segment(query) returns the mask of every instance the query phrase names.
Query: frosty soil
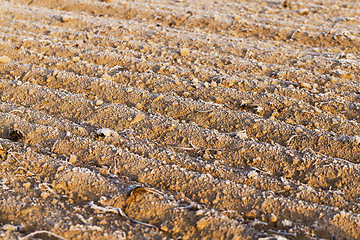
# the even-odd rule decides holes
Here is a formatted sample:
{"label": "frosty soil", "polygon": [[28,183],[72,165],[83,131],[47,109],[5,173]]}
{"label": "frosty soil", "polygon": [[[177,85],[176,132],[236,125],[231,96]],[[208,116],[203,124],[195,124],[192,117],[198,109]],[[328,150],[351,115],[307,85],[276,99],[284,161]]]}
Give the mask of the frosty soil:
{"label": "frosty soil", "polygon": [[359,239],[360,218],[359,187],[360,118],[359,75],[359,4],[354,2],[338,4],[326,0],[306,2],[224,1],[210,4],[206,1],[81,1],[66,0],[64,5],[56,1],[25,1],[0,2],[0,189],[0,237],[7,239],[32,239],[52,236],[59,239],[264,239],[303,239],[318,238]]}

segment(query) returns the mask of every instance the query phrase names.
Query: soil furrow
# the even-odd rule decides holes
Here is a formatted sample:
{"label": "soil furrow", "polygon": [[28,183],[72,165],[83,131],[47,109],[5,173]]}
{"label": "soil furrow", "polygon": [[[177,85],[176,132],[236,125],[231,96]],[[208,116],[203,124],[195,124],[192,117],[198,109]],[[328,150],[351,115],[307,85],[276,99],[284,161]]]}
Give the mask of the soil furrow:
{"label": "soil furrow", "polygon": [[[112,69],[99,67],[95,65],[93,68],[86,68],[90,71],[85,75],[99,77],[107,75],[109,79],[124,86],[134,86],[138,88],[165,94],[170,91],[174,91],[178,95],[195,100],[202,100],[208,102],[219,103],[232,110],[237,110],[251,112],[266,118],[271,117],[293,125],[302,125],[311,130],[320,129],[330,132],[334,132],[342,135],[355,136],[359,135],[360,130],[357,122],[351,121],[347,121],[341,118],[335,117],[322,113],[320,109],[296,100],[287,98],[280,95],[274,95],[270,93],[257,92],[237,91],[233,89],[217,87],[209,87],[201,82],[195,82],[184,79],[176,80],[181,84],[164,76],[151,74],[132,74],[122,70],[121,73],[114,74]],[[29,61],[30,63],[34,57],[40,59],[39,64],[49,66],[49,69],[57,70],[70,68],[72,72],[83,74],[85,73],[76,69],[82,69],[82,64],[77,64],[74,66],[72,61],[57,59],[55,68],[51,67],[55,59],[32,54]],[[47,78],[49,82],[53,75],[47,77],[42,76],[42,69],[35,70],[29,74],[26,66],[19,68],[18,71],[14,71],[11,65],[2,67],[2,73],[15,78],[19,76],[25,76],[27,77],[20,80],[30,79]],[[51,87],[62,88],[66,88],[68,80],[58,82],[58,86],[54,85]],[[95,72],[101,71],[101,74],[96,73],[92,74],[90,69],[100,69]],[[79,76],[72,76],[78,79]],[[22,58],[23,62],[27,58]],[[129,81],[130,77],[134,79]]]}
{"label": "soil furrow", "polygon": [[[221,150],[223,163],[232,166],[242,165],[256,167],[276,176],[282,176],[295,180],[299,180],[318,188],[328,189],[332,185],[339,187],[350,196],[355,198],[358,194],[358,185],[353,181],[356,174],[357,166],[341,159],[334,159],[317,155],[310,152],[298,152],[291,149],[259,143],[252,140],[239,140],[237,135],[232,136],[205,129],[200,128],[192,124],[183,124],[170,119],[164,119],[155,115],[146,115],[137,110],[114,104],[99,107],[94,105],[94,101],[83,98],[79,95],[71,94],[20,82],[2,80],[1,87],[7,89],[7,93],[3,92],[3,100],[8,99],[15,103],[45,111],[54,116],[59,115],[78,122],[82,118],[82,123],[98,126],[111,128],[118,132],[134,128],[135,132],[139,137],[157,142],[167,141],[167,145],[178,147],[187,147],[196,152],[196,149],[214,149]],[[31,91],[30,98],[23,96],[14,96],[12,89],[19,87],[23,93]],[[51,141],[48,146],[49,150],[55,142]],[[36,104],[38,98],[43,100],[41,104]],[[100,115],[108,116],[100,119]],[[139,122],[133,120],[142,118]]]}
{"label": "soil furrow", "polygon": [[[96,202],[97,205],[106,207],[109,206],[114,208],[112,216],[108,217],[110,221],[118,222],[116,209],[120,209],[126,214],[135,219],[147,220],[152,224],[165,226],[169,226],[176,221],[180,224],[178,231],[162,231],[173,236],[190,235],[197,238],[203,236],[201,228],[192,227],[191,224],[195,224],[205,217],[207,218],[206,224],[210,233],[213,237],[222,236],[229,238],[237,236],[248,240],[250,233],[252,236],[261,235],[258,232],[235,221],[227,218],[214,210],[203,209],[201,214],[183,207],[184,205],[193,203],[185,202],[181,204],[177,203],[174,198],[169,195],[160,195],[154,192],[158,196],[154,197],[147,196],[140,191],[140,195],[130,201],[128,195],[136,185],[122,182],[117,179],[113,179],[86,168],[76,167],[69,163],[57,160],[47,156],[37,154],[28,148],[27,152],[23,150],[15,154],[18,156],[24,155],[25,159],[19,157],[20,162],[26,161],[31,163],[27,166],[32,175],[36,175],[37,184],[43,185],[43,192],[51,192],[45,198],[43,193],[34,192],[34,198],[40,201],[49,197],[54,199],[52,203],[66,209],[65,206],[71,208],[72,204],[77,203],[79,211],[77,211],[82,213],[83,218],[76,216],[73,212],[70,217],[75,223],[64,223],[62,227],[67,230],[65,237],[71,238],[75,237],[80,238],[85,236],[74,236],[76,228],[70,228],[65,225],[75,225],[81,228],[85,221],[84,231],[86,225],[98,231],[104,231],[100,226],[92,226],[84,217],[95,223],[100,220],[89,218],[93,214],[88,202]],[[159,209],[157,217],[147,215],[146,208],[150,206],[155,207]],[[147,232],[157,237],[162,235],[148,227],[142,230]],[[5,213],[12,213],[7,218],[14,218],[21,211],[5,211]],[[140,226],[126,224],[128,229],[124,230],[126,234],[132,228]],[[52,210],[53,215],[48,217],[54,218],[55,217],[53,204],[45,207]],[[6,201],[0,201],[0,202],[16,204],[15,199],[11,198]],[[46,226],[46,216],[43,223],[40,216],[39,221],[39,225]],[[13,187],[11,183],[15,178],[6,183],[8,188]],[[35,213],[41,209],[29,209],[29,213]],[[12,168],[4,164],[3,169],[8,171]],[[114,231],[119,228],[115,226],[105,231]],[[31,161],[31,159],[40,159],[43,161],[37,162]],[[101,215],[95,218],[107,219],[107,217]],[[54,229],[58,228],[56,232],[59,232],[59,226],[51,226]],[[33,226],[24,226],[29,231]],[[32,199],[28,195],[25,199]],[[136,235],[132,238],[138,239]],[[192,223],[188,224],[191,218]],[[16,165],[13,169],[16,171]],[[48,181],[44,183],[43,179]]]}
{"label": "soil furrow", "polygon": [[[282,178],[274,178],[256,169],[252,169],[251,166],[243,168],[239,166],[235,168],[222,164],[222,153],[218,151],[215,155],[214,153],[211,160],[210,155],[216,151],[205,151],[205,158],[195,158],[188,155],[173,151],[171,148],[163,147],[152,142],[140,139],[130,131],[118,134],[114,131],[112,136],[100,137],[94,129],[86,131],[84,127],[69,121],[54,118],[48,115],[43,112],[33,111],[29,109],[9,104],[1,104],[0,109],[2,112],[14,114],[19,117],[36,124],[46,124],[51,131],[53,127],[65,133],[68,138],[71,136],[82,136],[88,138],[94,138],[116,146],[128,150],[132,153],[138,154],[144,157],[156,159],[164,164],[175,165],[187,170],[197,172],[201,174],[209,174],[215,178],[223,180],[229,180],[235,183],[248,185],[263,191],[271,191],[281,196],[286,196],[297,199],[335,207],[341,207],[346,210],[360,213],[360,206],[352,203],[346,201],[347,197],[335,191],[324,191],[318,192],[310,187]],[[30,136],[35,133],[26,132]],[[5,125],[12,126],[7,121]],[[35,129],[36,134],[40,134]],[[39,144],[43,143],[40,140]]]}
{"label": "soil furrow", "polygon": [[[330,231],[337,232],[339,227],[338,218],[340,218],[340,211],[328,207],[324,208],[319,205],[313,205],[300,201],[297,202],[291,199],[285,199],[277,197],[270,193],[263,192],[261,198],[256,192],[256,190],[249,187],[219,180],[207,175],[202,175],[183,170],[175,165],[165,165],[158,161],[144,158],[130,153],[126,150],[121,150],[99,142],[93,142],[88,140],[73,136],[69,139],[64,139],[64,133],[59,135],[59,131],[48,129],[41,127],[40,130],[34,129],[38,135],[44,135],[40,133],[47,130],[47,134],[51,136],[49,141],[58,138],[51,150],[56,153],[67,156],[71,154],[78,155],[77,160],[82,162],[87,165],[96,163],[101,166],[112,166],[114,169],[114,160],[118,163],[115,173],[127,176],[141,183],[146,183],[159,188],[165,188],[172,190],[172,186],[180,187],[182,192],[187,196],[198,201],[206,206],[208,205],[217,208],[219,203],[226,206],[225,210],[233,210],[238,213],[240,218],[242,212],[249,212],[254,208],[254,204],[262,207],[257,211],[255,211],[255,215],[262,213],[266,214],[269,219],[272,213],[278,216],[282,215],[286,212],[290,211],[290,216],[286,216],[292,221],[296,220],[301,222],[310,217],[314,219],[318,218],[321,228],[330,228]],[[350,212],[341,215],[341,220],[347,222],[350,226],[344,234],[344,236],[352,236],[357,237],[356,229],[358,225],[352,221],[359,221],[359,216]],[[75,190],[77,194],[82,195],[82,191],[70,186],[75,185],[79,185],[73,175],[62,174],[62,177],[58,181],[68,182],[69,188]],[[286,207],[279,212],[275,211],[277,205],[282,206],[285,201],[287,203]],[[27,144],[37,144],[36,140],[32,141],[26,140]],[[311,209],[312,216],[304,213],[307,209]],[[235,199],[241,199],[243,204],[239,205]],[[271,213],[266,210],[269,206],[273,208]],[[323,229],[317,229],[322,235]],[[9,123],[14,125],[9,117]],[[97,182],[103,182],[100,178]],[[119,203],[117,199],[112,201]],[[90,174],[85,170],[86,175]],[[72,179],[70,182],[65,179]],[[89,199],[85,194],[84,198]],[[37,128],[33,124],[32,128]],[[231,197],[227,194],[231,192]],[[83,172],[79,170],[75,172]]]}
{"label": "soil furrow", "polygon": [[[176,96],[156,94],[143,90],[119,86],[109,80],[88,78],[72,76],[67,73],[56,72],[55,76],[53,71],[41,69],[38,70],[34,69],[34,72],[41,72],[41,75],[36,77],[37,83],[54,88],[63,88],[72,92],[85,94],[90,92],[104,101],[110,103],[117,103],[124,104],[130,107],[137,107],[143,111],[150,111],[159,113],[172,118],[196,123],[197,125],[225,132],[236,132],[245,130],[247,135],[251,138],[256,138],[264,142],[274,142],[301,150],[308,148],[312,149],[319,153],[352,161],[357,162],[359,157],[357,155],[359,146],[357,142],[357,137],[351,137],[344,135],[338,135],[331,133],[309,130],[282,122],[275,120],[270,120],[264,119],[252,114],[224,109],[219,105],[213,104],[206,102],[199,102],[181,98]],[[326,141],[328,145],[318,144],[319,140]],[[53,80],[49,77],[55,77],[57,80]],[[341,153],[337,149],[342,149]]]}
{"label": "soil furrow", "polygon": [[[340,132],[339,133],[343,134],[346,132],[351,135],[356,133],[356,129],[355,132],[351,132],[353,131],[347,129],[344,125],[344,123],[341,124],[341,128],[337,122],[339,121],[334,121],[334,128],[331,127],[331,122],[333,121],[330,121],[325,118],[326,119],[319,118],[315,120],[312,115],[314,111],[314,109],[318,111],[317,107],[311,110],[311,106],[310,109],[308,109],[300,110],[299,115],[304,115],[305,119],[302,123],[300,122],[299,124],[304,124],[309,125],[310,128],[320,127],[321,128],[325,128],[325,130],[330,131],[334,129],[337,129],[334,131],[337,131],[344,127],[346,128]],[[269,116],[269,114],[272,114],[283,121],[290,118],[294,115],[292,114],[288,114],[284,116],[282,116],[278,113],[278,109],[283,109],[284,107],[282,103],[281,105],[281,102],[287,102],[290,104],[294,104],[295,100],[289,99],[284,98],[286,99],[281,100],[281,96],[279,100],[280,102],[280,105],[273,103],[271,105],[267,104],[260,105],[255,101],[262,102],[257,98],[259,97],[251,97],[251,95],[256,95],[254,96],[260,95],[260,98],[263,98],[265,93],[259,93],[258,95],[256,91],[255,93],[251,93],[251,94],[249,98],[249,94],[245,95],[245,97],[239,96],[240,100],[241,99],[245,98],[249,100],[246,100],[253,103],[253,105],[257,105],[261,107],[263,110],[261,115],[265,116]],[[358,112],[358,106],[354,105],[353,106],[350,104],[347,109],[353,109],[355,110],[350,110],[342,109],[341,105],[343,104],[340,102],[332,101],[332,107],[329,106],[329,102],[324,99],[321,100],[314,104],[320,107],[320,108],[331,109],[331,112],[342,112],[350,118],[350,119],[354,117],[357,118]],[[42,63],[45,61],[43,61],[41,56],[30,56],[30,60],[27,61],[29,61]],[[204,94],[200,93],[194,93],[194,94],[193,98],[198,99],[199,97],[201,98],[205,98],[205,100],[211,100],[214,98],[210,99],[206,98],[206,94],[204,97]],[[89,70],[86,74],[99,76],[100,68],[97,72],[97,67],[93,70],[97,73],[93,74]],[[70,63],[66,61],[66,63],[64,67],[59,66],[59,64],[62,65],[60,62],[56,64],[55,70],[57,68],[66,68],[66,65],[70,64],[71,62]],[[226,98],[221,101],[234,103],[233,99],[227,99]],[[243,103],[241,102],[236,103],[239,105],[248,104],[245,102]],[[313,119],[313,123],[308,123],[309,119]],[[231,83],[226,80],[225,79],[225,84],[229,84]],[[353,123],[349,123],[348,125],[350,128]],[[179,92],[181,93],[182,95],[185,91],[183,90]],[[193,91],[186,91],[186,95],[188,92],[192,93]],[[232,84],[233,85],[235,80],[233,78]],[[296,122],[292,122],[290,123],[297,124],[297,122]],[[270,101],[263,101],[264,102],[272,102]],[[239,94],[243,93],[241,90],[241,92],[237,94]],[[68,66],[68,67],[72,68],[74,67]],[[176,86],[173,82],[173,86]],[[196,86],[194,87],[199,87],[200,85]],[[235,86],[231,85],[231,88]],[[276,97],[279,98],[278,94]],[[170,89],[172,86],[169,86]],[[219,99],[223,99],[221,98],[216,98]],[[291,110],[294,111],[294,108]],[[44,57],[45,59],[48,57]],[[180,87],[178,86],[176,87],[178,88]],[[257,91],[260,89],[256,89]],[[344,122],[342,121],[340,120],[340,122]],[[52,68],[51,66],[48,67]],[[37,59],[35,60],[32,59]],[[270,97],[271,99],[271,94]],[[325,104],[322,103],[327,103]],[[302,105],[301,103],[300,106]],[[269,109],[266,108],[271,108]]]}
{"label": "soil furrow", "polygon": [[[10,24],[20,28],[30,30],[29,27],[33,26],[35,31],[43,33],[45,28],[52,37],[63,37],[64,33],[68,38],[79,39],[84,36],[88,42],[97,41],[103,46],[117,47],[123,49],[127,48],[140,49],[143,54],[150,54],[156,52],[163,51],[164,46],[169,47],[177,43],[194,50],[192,54],[193,59],[196,52],[201,51],[202,55],[212,47],[212,51],[219,51],[221,58],[227,56],[232,58],[235,56],[254,59],[261,63],[280,64],[290,67],[294,66],[315,71],[319,74],[327,73],[329,75],[336,76],[332,66],[343,66],[347,68],[348,74],[353,74],[357,75],[359,67],[353,54],[344,55],[343,53],[335,54],[314,53],[316,49],[309,51],[301,45],[297,46],[297,52],[292,50],[293,44],[289,45],[279,44],[271,45],[261,41],[241,39],[233,39],[230,41],[226,38],[220,40],[213,36],[197,34],[201,41],[197,41],[195,45],[192,41],[190,36],[194,32],[188,32],[189,40],[184,41],[182,37],[185,33],[182,31],[175,30],[167,31],[163,28],[143,24],[140,29],[137,25],[122,23],[120,30],[102,19],[93,22],[94,26],[94,30],[88,32],[88,21],[92,18],[82,16],[82,19],[76,19],[77,23],[76,29],[68,28],[72,23],[61,23],[59,26],[59,21],[56,17],[52,17],[56,12],[59,16],[63,13],[58,11],[40,15],[35,15],[30,12],[21,16],[27,20],[30,16],[37,24],[26,21],[14,20],[5,15],[2,24],[7,27]],[[266,69],[270,70],[274,66],[269,65]],[[23,8],[18,11],[23,11],[29,9]],[[4,21],[6,16],[9,21]],[[109,37],[109,29],[112,33]],[[128,39],[126,42],[121,39]],[[86,30],[86,35],[82,32]],[[106,31],[106,35],[101,34]],[[122,44],[119,44],[120,39]],[[341,81],[347,80],[346,78]]]}
{"label": "soil furrow", "polygon": [[[332,81],[339,82],[339,80],[335,78],[334,79],[332,76],[331,81],[327,81],[326,79],[325,83],[326,81],[326,85],[333,84],[331,83]],[[348,99],[351,101],[354,101],[355,99],[355,102],[358,97],[355,93],[355,95],[356,96],[352,97],[352,100]],[[348,89],[349,92],[359,92],[355,89],[350,89],[352,88]],[[334,90],[335,90],[340,87],[341,89],[341,87],[337,85],[339,84],[334,85],[336,86]],[[318,85],[322,85],[321,83],[317,82],[315,83]],[[347,97],[346,95],[342,94],[341,93],[342,97]],[[346,60],[344,63],[345,64],[347,64]],[[328,91],[327,94],[331,93],[327,90]],[[346,87],[344,84],[343,87]],[[351,85],[346,85],[349,86],[353,86]],[[280,72],[282,71],[278,71],[276,72]],[[316,97],[318,98],[317,94]],[[335,76],[337,74],[336,72]],[[346,75],[345,73],[344,77]],[[185,73],[180,73],[183,74]],[[98,38],[97,36],[96,38]],[[298,84],[297,82],[296,84]],[[307,97],[309,97],[308,95]],[[325,90],[326,92],[326,89]]]}
{"label": "soil furrow", "polygon": [[[288,80],[294,81],[293,85],[298,85],[304,89],[304,81],[310,84],[308,88],[313,91],[319,92],[329,92],[330,89],[347,91],[349,95],[354,95],[354,92],[359,92],[359,86],[355,80],[351,84],[347,83],[350,79],[356,79],[358,73],[356,65],[356,61],[344,59],[332,59],[330,63],[325,63],[323,59],[312,59],[315,57],[303,57],[299,60],[298,56],[292,57],[291,64],[287,66],[279,65],[278,59],[282,59],[287,60],[282,49],[269,50],[271,56],[268,56],[264,53],[258,52],[259,45],[254,47],[241,47],[246,49],[245,55],[240,57],[251,58],[255,55],[263,56],[267,59],[275,59],[276,63],[262,63],[262,61],[256,61],[249,59],[243,59],[237,60],[232,53],[230,58],[222,54],[218,55],[212,50],[210,56],[211,60],[204,61],[204,51],[208,51],[208,42],[205,49],[200,52],[200,44],[196,44],[196,49],[192,49],[191,43],[181,42],[184,47],[189,46],[191,50],[191,54],[186,58],[178,56],[178,51],[174,50],[174,40],[171,38],[173,42],[165,43],[167,50],[162,49],[158,51],[154,48],[153,44],[159,44],[152,41],[154,34],[154,30],[145,30],[149,32],[144,35],[150,35],[149,43],[133,44],[132,41],[126,41],[120,40],[121,44],[119,46],[119,40],[112,39],[110,51],[120,51],[113,48],[115,46],[119,49],[125,49],[132,48],[136,50],[140,50],[141,54],[135,51],[134,56],[143,55],[154,55],[159,58],[158,53],[166,55],[165,61],[169,61],[174,65],[180,65],[184,67],[192,62],[197,64],[201,62],[202,66],[206,65],[215,66],[223,65],[223,62],[231,62],[231,66],[226,67],[233,71],[239,76],[239,69],[242,74],[245,72],[262,76],[274,77],[275,76]],[[97,35],[89,35],[90,33],[86,34],[86,41],[90,43],[94,41],[97,46],[106,46],[107,36],[105,41]],[[71,34],[68,30],[66,35],[78,38],[81,36],[75,33]],[[305,71],[301,66],[311,66],[311,71]],[[272,53],[277,52],[277,57],[271,57]],[[323,73],[324,69],[328,69],[331,67],[329,71],[325,74]],[[313,64],[307,60],[314,60],[316,64]],[[237,48],[230,52],[239,52]],[[243,62],[239,67],[233,68],[240,63]],[[340,55],[336,58],[348,57]],[[218,47],[222,45],[216,43],[215,46]],[[356,94],[354,100],[359,99]],[[105,30],[96,30],[100,33]],[[79,45],[79,43],[74,43],[71,45]],[[145,29],[143,29],[136,32],[141,32]],[[46,24],[43,28],[48,28]],[[87,44],[87,49],[91,46]],[[249,68],[249,64],[254,66]],[[343,97],[349,97],[344,94]],[[183,63],[179,62],[183,59]]]}
{"label": "soil furrow", "polygon": [[[133,69],[135,65],[137,70],[138,71],[154,70],[163,74],[171,75],[173,72],[180,76],[186,76],[191,79],[198,75],[202,75],[201,81],[202,80],[207,82],[210,81],[217,83],[220,79],[220,85],[234,87],[241,91],[243,87],[242,85],[236,77],[224,77],[215,73],[209,74],[209,71],[204,70],[200,70],[198,74],[194,74],[181,67],[177,68],[178,69],[164,67],[160,67],[157,63],[145,62],[140,61],[133,58],[124,58],[117,54],[107,52],[109,58],[99,58],[99,53],[92,53],[82,54],[74,48],[72,48],[73,52],[69,52],[68,48],[65,52],[63,47],[55,50],[50,44],[50,46],[43,46],[42,49],[50,49],[45,54],[51,54],[55,51],[61,56],[78,56],[80,53],[81,59],[85,60],[89,58],[97,58],[96,64],[97,63],[111,67],[115,67],[119,65],[126,66],[132,65]],[[351,102],[345,101],[347,98],[331,94],[328,97],[328,91],[326,94],[318,95],[316,94],[314,99],[315,103],[312,102],[318,109],[335,114],[341,113],[342,116],[350,120],[355,119],[359,120],[359,104]],[[256,89],[256,92],[260,90],[262,95],[267,92],[274,92],[279,94],[277,89],[275,89],[267,84],[265,84],[265,88]],[[305,96],[309,96],[306,93],[309,90],[313,91],[314,90],[309,84],[309,86],[304,83],[298,83],[298,89],[301,88],[305,92]],[[94,72],[97,76],[101,75],[101,70],[96,67],[91,71],[87,70],[86,74],[94,75]],[[42,57],[34,56],[29,55],[30,59],[34,62],[41,61]],[[61,63],[55,65],[55,67],[47,66],[51,68],[61,68]],[[351,97],[351,101],[358,97],[356,93],[353,93],[354,97]],[[303,93],[299,94],[295,94],[295,98],[299,95],[303,95]],[[318,123],[324,126],[328,125],[328,123],[326,124]],[[294,92],[294,90],[289,88],[290,92]],[[218,79],[214,81],[214,76]],[[291,99],[286,99],[286,101],[291,101]],[[30,45],[34,48],[34,44]],[[128,56],[130,52],[126,52]],[[276,106],[274,108],[282,108]]]}
{"label": "soil furrow", "polygon": [[[344,45],[348,47],[343,49],[344,52],[358,52],[359,38],[352,35],[347,32],[338,33],[314,32],[307,30],[299,30],[299,28],[292,28],[288,25],[284,26],[276,26],[263,23],[250,21],[246,19],[241,22],[234,23],[233,19],[229,18],[224,19],[215,16],[197,15],[191,16],[185,11],[179,11],[175,12],[161,9],[137,9],[129,6],[109,4],[102,4],[91,2],[83,2],[80,4],[75,1],[67,1],[67,5],[60,4],[56,1],[47,1],[45,2],[35,0],[31,2],[32,6],[44,7],[63,10],[71,12],[79,12],[83,11],[94,15],[105,14],[109,17],[120,19],[143,19],[149,22],[160,23],[167,26],[174,27],[184,27],[188,29],[198,28],[210,33],[215,33],[219,35],[242,37],[242,38],[251,37],[259,37],[274,40],[282,40],[284,41],[292,39],[299,42],[313,46],[325,46],[340,47]],[[296,37],[292,37],[295,30],[296,32]],[[321,45],[317,44],[321,41]],[[23,1],[16,1],[21,3]]]}

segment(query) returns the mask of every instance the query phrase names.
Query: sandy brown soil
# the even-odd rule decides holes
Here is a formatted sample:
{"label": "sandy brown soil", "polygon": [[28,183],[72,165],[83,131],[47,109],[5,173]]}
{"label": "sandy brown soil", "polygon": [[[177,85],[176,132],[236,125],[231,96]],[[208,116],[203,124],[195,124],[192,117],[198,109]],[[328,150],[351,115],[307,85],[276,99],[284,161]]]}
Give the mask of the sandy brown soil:
{"label": "sandy brown soil", "polygon": [[357,0],[337,1],[327,0],[305,1],[185,0],[105,0],[9,0],[0,3],[0,239],[280,239],[360,239],[360,4]]}

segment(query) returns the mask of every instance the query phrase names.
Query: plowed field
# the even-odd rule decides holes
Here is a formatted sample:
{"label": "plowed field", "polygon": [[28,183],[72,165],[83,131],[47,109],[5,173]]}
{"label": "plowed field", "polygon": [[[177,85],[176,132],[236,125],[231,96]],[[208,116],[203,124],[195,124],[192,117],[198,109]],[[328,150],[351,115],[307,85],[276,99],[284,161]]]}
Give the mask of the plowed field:
{"label": "plowed field", "polygon": [[339,1],[327,0],[280,1],[210,0],[103,0],[5,0],[0,2],[0,239],[267,239],[360,239],[360,3],[356,0]]}

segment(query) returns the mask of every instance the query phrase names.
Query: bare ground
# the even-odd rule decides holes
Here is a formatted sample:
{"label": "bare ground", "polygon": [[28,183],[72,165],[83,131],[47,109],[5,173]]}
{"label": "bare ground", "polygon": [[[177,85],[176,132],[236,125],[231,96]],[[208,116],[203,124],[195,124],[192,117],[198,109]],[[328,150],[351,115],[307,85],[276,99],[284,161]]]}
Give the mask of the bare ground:
{"label": "bare ground", "polygon": [[360,5],[356,0],[340,1],[230,1],[146,0],[140,1],[13,0],[0,2],[0,239],[276,239],[360,239],[360,62]]}

